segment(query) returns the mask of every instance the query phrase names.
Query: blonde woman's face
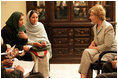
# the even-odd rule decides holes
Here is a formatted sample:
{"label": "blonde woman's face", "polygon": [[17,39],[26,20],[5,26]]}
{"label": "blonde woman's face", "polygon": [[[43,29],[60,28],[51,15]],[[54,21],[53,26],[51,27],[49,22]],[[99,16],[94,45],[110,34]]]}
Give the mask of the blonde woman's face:
{"label": "blonde woman's face", "polygon": [[38,17],[37,13],[33,13],[31,17],[30,18],[31,25],[32,23],[33,25],[37,23],[38,21]]}
{"label": "blonde woman's face", "polygon": [[91,12],[89,18],[93,23],[97,23],[99,19],[98,16],[97,16],[92,13]]}

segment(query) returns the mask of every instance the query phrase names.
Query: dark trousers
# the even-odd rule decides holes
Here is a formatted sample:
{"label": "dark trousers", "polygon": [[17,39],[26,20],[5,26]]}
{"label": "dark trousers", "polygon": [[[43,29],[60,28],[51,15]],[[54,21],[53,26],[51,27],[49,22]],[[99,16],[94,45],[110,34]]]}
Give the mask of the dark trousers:
{"label": "dark trousers", "polygon": [[103,63],[102,73],[108,73],[113,72],[117,72],[117,69],[115,69],[112,67],[112,63],[109,61],[107,61],[104,65]]}
{"label": "dark trousers", "polygon": [[109,61],[107,61],[104,65],[103,63],[102,74],[97,75],[96,78],[117,78],[117,69],[115,69],[112,67],[112,63]]}
{"label": "dark trousers", "polygon": [[96,78],[117,78],[117,72],[113,72],[109,73],[103,73],[96,76]]}
{"label": "dark trousers", "polygon": [[26,52],[24,56],[19,56],[15,57],[18,58],[20,60],[29,61],[33,61],[31,53],[27,52]]}
{"label": "dark trousers", "polygon": [[44,76],[39,72],[34,72],[36,73],[32,72],[31,72],[29,76],[26,78],[44,78]]}

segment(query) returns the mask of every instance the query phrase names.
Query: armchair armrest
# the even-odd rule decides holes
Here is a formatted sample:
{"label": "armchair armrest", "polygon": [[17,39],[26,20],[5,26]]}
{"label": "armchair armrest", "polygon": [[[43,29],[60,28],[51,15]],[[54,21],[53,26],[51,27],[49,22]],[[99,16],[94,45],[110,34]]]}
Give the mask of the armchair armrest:
{"label": "armchair armrest", "polygon": [[89,70],[87,71],[90,73],[87,74],[87,78],[92,78],[93,70],[92,72],[93,68],[95,70],[97,70],[97,74],[99,74],[101,69],[104,62],[105,61],[101,61],[101,59],[105,54],[110,53],[117,53],[117,51],[106,51],[102,52],[99,56],[98,60],[94,63],[92,63]]}
{"label": "armchair armrest", "polygon": [[98,69],[100,67],[100,63],[103,56],[108,53],[117,53],[117,51],[106,51],[102,52],[99,56],[99,57],[97,65]]}

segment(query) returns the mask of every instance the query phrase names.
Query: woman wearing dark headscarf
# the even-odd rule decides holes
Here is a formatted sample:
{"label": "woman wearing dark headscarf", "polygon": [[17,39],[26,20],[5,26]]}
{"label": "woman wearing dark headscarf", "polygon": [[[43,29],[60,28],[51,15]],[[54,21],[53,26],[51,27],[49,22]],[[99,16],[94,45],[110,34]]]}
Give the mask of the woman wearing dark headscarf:
{"label": "woman wearing dark headscarf", "polygon": [[[23,51],[27,52],[29,51],[29,47],[27,46],[26,45],[26,44],[28,40],[27,35],[25,33],[26,31],[24,25],[23,27],[23,23],[24,15],[20,12],[16,12],[12,13],[12,14],[6,22],[6,24],[3,28],[1,32],[2,37],[5,44],[10,44],[11,46],[16,45],[15,49],[16,48],[18,48],[20,50],[25,50]],[[18,59],[26,60],[27,61],[31,61],[32,59],[32,57],[30,53],[25,53],[25,55],[21,57],[19,56],[18,55]]]}

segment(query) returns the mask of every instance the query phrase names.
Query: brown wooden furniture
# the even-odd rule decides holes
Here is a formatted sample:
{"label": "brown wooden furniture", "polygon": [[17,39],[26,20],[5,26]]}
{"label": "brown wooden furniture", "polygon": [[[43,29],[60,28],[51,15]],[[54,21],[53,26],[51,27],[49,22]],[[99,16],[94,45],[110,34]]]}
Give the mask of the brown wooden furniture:
{"label": "brown wooden furniture", "polygon": [[52,44],[52,48],[53,52],[52,51],[53,57],[51,60],[51,63],[80,63],[81,57],[82,54],[84,49],[88,47],[91,42],[93,38],[93,36],[92,29],[93,25],[89,19],[88,11],[89,9],[90,8],[97,3],[102,4],[105,8],[107,12],[106,17],[107,15],[107,21],[111,22],[114,26],[115,29],[115,23],[116,25],[115,18],[115,1],[43,1],[38,2],[36,1],[26,1],[27,8],[27,12],[32,9],[37,9],[35,10],[42,9],[43,9],[44,18],[39,18],[39,22],[40,20],[45,26],[49,39]]}

